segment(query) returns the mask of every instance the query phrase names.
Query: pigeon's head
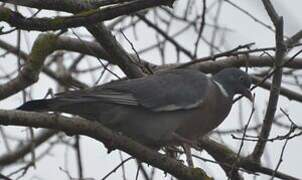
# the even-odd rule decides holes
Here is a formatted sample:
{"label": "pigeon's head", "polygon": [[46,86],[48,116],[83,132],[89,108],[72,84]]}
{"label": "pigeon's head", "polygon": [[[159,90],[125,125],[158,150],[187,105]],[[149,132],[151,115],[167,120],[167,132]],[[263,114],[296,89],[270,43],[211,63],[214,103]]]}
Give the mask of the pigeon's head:
{"label": "pigeon's head", "polygon": [[215,74],[213,78],[217,83],[219,83],[229,96],[231,99],[236,94],[240,94],[246,97],[250,100],[253,101],[253,96],[249,88],[250,88],[251,84],[251,79],[249,75],[243,71],[239,69],[235,68],[226,68]]}

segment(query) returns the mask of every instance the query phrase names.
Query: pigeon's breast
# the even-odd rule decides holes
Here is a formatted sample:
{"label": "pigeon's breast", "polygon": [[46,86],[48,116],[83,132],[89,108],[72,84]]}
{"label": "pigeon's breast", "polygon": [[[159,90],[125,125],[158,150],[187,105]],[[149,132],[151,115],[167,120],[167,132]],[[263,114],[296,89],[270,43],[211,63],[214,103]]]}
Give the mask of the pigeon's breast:
{"label": "pigeon's breast", "polygon": [[206,134],[216,128],[220,124],[222,123],[229,113],[231,109],[232,105],[232,101],[222,93],[218,87],[213,83],[212,83],[205,99],[201,105],[193,111],[189,119],[187,119],[181,127],[177,130],[177,134],[187,139],[194,140]]}

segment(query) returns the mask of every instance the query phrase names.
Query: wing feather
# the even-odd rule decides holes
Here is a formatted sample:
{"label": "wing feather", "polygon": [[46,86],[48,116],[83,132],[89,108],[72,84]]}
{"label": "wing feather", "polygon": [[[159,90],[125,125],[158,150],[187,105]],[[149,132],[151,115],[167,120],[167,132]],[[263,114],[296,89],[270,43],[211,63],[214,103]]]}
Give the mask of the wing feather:
{"label": "wing feather", "polygon": [[98,101],[123,105],[134,106],[141,106],[153,111],[170,111],[190,109],[197,107],[201,104],[207,95],[209,80],[206,75],[196,70],[192,70],[178,69],[151,75],[147,77],[130,80],[116,81],[92,88],[84,90],[72,91],[59,94],[56,97],[76,99],[79,101]]}

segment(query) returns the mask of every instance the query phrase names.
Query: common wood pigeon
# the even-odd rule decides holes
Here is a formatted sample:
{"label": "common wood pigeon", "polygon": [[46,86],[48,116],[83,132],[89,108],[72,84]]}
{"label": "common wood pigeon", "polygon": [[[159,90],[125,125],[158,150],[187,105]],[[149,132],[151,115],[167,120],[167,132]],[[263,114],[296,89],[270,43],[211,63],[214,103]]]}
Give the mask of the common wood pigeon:
{"label": "common wood pigeon", "polygon": [[89,120],[95,120],[112,129],[120,132],[146,145],[157,148],[164,145],[180,143],[176,137],[181,137],[185,139],[192,140],[207,133],[218,126],[226,117],[230,111],[232,106],[232,100],[235,94],[240,94],[252,100],[252,96],[249,90],[251,83],[250,77],[244,72],[235,68],[226,68],[210,78],[200,71],[191,69],[177,69],[153,74],[142,78],[118,81],[115,81],[99,86],[82,90],[71,91],[58,94],[53,99],[48,99],[29,101],[18,108],[19,110],[34,111],[48,111],[63,112],[78,115]]}

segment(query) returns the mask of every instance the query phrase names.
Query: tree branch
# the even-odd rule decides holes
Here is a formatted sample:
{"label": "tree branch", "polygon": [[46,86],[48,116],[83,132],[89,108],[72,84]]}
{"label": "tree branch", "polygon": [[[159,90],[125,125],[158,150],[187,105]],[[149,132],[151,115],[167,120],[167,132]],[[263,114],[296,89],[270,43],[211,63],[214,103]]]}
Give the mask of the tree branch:
{"label": "tree branch", "polygon": [[284,61],[284,58],[287,52],[287,48],[284,41],[283,24],[283,17],[279,17],[269,0],[262,0],[269,15],[275,26],[276,30],[276,52],[274,64],[275,66],[275,73],[274,73],[270,91],[270,95],[267,109],[265,115],[263,123],[260,134],[260,137],[256,144],[251,156],[255,160],[260,161],[261,157],[263,154],[266,144],[266,140],[269,136],[274,118],[278,101],[282,79],[282,75],[283,71],[282,69],[282,65]]}
{"label": "tree branch", "polygon": [[108,6],[101,9],[94,9],[85,11],[72,16],[62,17],[58,16],[53,18],[25,18],[22,14],[13,11],[8,8],[1,6],[0,9],[0,21],[6,22],[12,26],[21,29],[25,30],[48,31],[53,30],[51,31],[90,25],[95,24],[99,22],[109,20],[122,15],[126,15],[148,8],[150,8],[162,5],[167,5],[172,4],[175,0],[147,0],[149,1],[141,0],[134,1],[128,2],[121,4],[114,5],[112,6]]}
{"label": "tree branch", "polygon": [[277,177],[281,179],[293,180],[297,180],[299,179],[289,175],[288,175],[278,171],[276,172],[272,169],[261,166],[258,162],[246,157],[239,157],[239,159],[237,159],[237,154],[226,146],[216,142],[210,139],[205,138],[199,141],[201,148],[203,148],[221,165],[226,167],[224,168],[231,168],[233,164],[233,162],[238,162],[236,167],[238,168],[240,167],[252,173],[262,173],[268,175],[273,175],[275,172],[275,177]]}
{"label": "tree branch", "polygon": [[192,169],[185,166],[179,161],[175,160],[150,149],[134,141],[129,138],[113,132],[99,123],[95,121],[89,121],[82,118],[69,118],[62,116],[38,113],[17,111],[0,110],[0,124],[5,125],[25,126],[39,128],[47,128],[62,131],[70,135],[78,134],[81,135],[85,135],[104,143],[106,145],[110,144],[110,147],[113,147],[122,150],[135,157],[141,161],[163,170],[178,178],[183,179],[189,180],[204,179],[210,179],[202,169],[196,168]]}
{"label": "tree branch", "polygon": [[133,78],[142,77],[144,74],[142,70],[144,68],[141,63],[137,61],[137,59],[127,53],[124,49],[117,41],[110,31],[106,28],[106,26],[101,23],[99,23],[95,25],[87,26],[88,31],[93,35],[101,46],[105,49],[109,56],[112,61],[120,67],[127,76],[129,78]]}
{"label": "tree branch", "polygon": [[17,0],[0,0],[0,2],[10,3],[16,5],[24,6],[33,8],[42,9],[52,10],[59,11],[68,12],[72,13],[90,9],[94,9],[107,5],[120,3],[127,2],[136,1],[134,0],[91,0],[87,1],[83,0],[50,0],[52,1],[46,0],[21,0],[23,1]]}
{"label": "tree branch", "polygon": [[36,40],[33,46],[28,60],[23,68],[17,77],[4,84],[0,85],[0,100],[8,97],[14,94],[15,94],[29,86],[38,81],[40,72],[42,70],[44,62],[47,56],[53,52],[54,50],[53,46],[54,47],[53,43],[55,43],[55,36],[51,35],[40,35]]}

